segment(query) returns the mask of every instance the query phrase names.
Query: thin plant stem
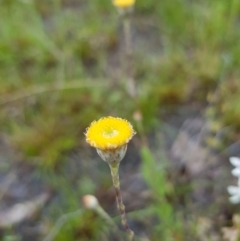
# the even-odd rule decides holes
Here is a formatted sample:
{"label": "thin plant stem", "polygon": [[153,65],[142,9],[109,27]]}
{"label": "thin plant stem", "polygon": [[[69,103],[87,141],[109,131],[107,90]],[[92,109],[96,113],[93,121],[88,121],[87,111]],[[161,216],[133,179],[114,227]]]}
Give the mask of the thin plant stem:
{"label": "thin plant stem", "polygon": [[[112,219],[100,205],[98,205],[95,209],[96,213],[105,220],[110,227],[111,227],[113,232],[118,235],[119,231],[118,227],[117,226]],[[123,241],[121,237],[118,238],[120,239],[118,240]]]}
{"label": "thin plant stem", "polygon": [[130,18],[127,13],[122,16],[123,28],[125,44],[125,54],[126,62],[125,60],[126,65],[125,69],[126,67],[127,82],[128,80],[127,85],[128,91],[131,97],[135,98],[137,93],[136,89],[136,85],[133,72],[133,49],[132,44],[131,27],[131,23]]}
{"label": "thin plant stem", "polygon": [[126,231],[128,235],[128,237],[130,241],[134,241],[134,233],[130,228],[128,224],[125,209],[125,207],[123,203],[120,189],[119,172],[119,163],[117,164],[113,163],[115,164],[109,164],[111,172],[113,184],[115,189],[116,198],[118,210],[119,210],[121,217],[122,224]]}
{"label": "thin plant stem", "polygon": [[111,218],[100,205],[97,205],[95,209],[95,210],[99,215],[100,216],[111,226],[115,228],[116,227],[115,224]]}

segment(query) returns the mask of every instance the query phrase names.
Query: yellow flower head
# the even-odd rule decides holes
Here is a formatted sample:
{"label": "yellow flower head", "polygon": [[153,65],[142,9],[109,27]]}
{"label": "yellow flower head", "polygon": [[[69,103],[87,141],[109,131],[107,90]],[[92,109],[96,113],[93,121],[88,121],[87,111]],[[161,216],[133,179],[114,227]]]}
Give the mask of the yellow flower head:
{"label": "yellow flower head", "polygon": [[134,5],[135,4],[135,0],[113,0],[113,3],[116,7],[121,8],[128,8]]}
{"label": "yellow flower head", "polygon": [[97,121],[92,122],[89,128],[88,127],[85,134],[86,136],[86,141],[92,146],[98,149],[103,150],[108,150],[115,149],[124,145],[127,144],[135,133],[132,126],[127,120],[115,117],[108,116],[110,117],[104,117]]}

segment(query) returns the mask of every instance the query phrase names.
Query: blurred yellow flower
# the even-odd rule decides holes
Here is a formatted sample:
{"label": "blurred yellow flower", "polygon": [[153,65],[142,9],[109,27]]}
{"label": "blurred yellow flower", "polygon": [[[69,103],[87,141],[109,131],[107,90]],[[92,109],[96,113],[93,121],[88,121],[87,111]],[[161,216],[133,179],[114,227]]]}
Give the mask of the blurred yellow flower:
{"label": "blurred yellow flower", "polygon": [[104,117],[97,121],[92,122],[89,128],[88,127],[85,134],[86,136],[86,141],[92,146],[98,149],[103,150],[108,150],[115,149],[127,144],[133,136],[135,133],[132,126],[127,120],[116,117],[112,117],[110,116],[108,117]]}
{"label": "blurred yellow flower", "polygon": [[121,8],[127,8],[133,6],[135,4],[135,0],[113,0],[113,3],[116,7]]}

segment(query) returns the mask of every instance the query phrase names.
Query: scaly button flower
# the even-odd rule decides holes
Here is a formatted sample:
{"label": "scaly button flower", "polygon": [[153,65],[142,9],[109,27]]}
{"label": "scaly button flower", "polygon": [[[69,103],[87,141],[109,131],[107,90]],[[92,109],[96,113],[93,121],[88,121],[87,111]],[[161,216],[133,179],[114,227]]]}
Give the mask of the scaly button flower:
{"label": "scaly button flower", "polygon": [[99,155],[102,159],[110,164],[114,162],[118,163],[122,160],[125,155],[127,149],[127,145],[135,133],[131,124],[127,120],[115,117],[108,116],[110,117],[104,117],[97,121],[92,122],[89,128],[87,128],[86,134],[86,141],[92,146],[96,148]]}
{"label": "scaly button flower", "polygon": [[238,185],[236,186],[228,186],[227,188],[228,192],[231,196],[229,197],[229,201],[234,204],[240,203],[240,158],[236,157],[230,157],[229,162],[235,167],[231,172],[233,176],[238,177]]}
{"label": "scaly button flower", "polygon": [[130,241],[134,241],[134,232],[130,228],[128,224],[124,205],[122,199],[120,188],[119,173],[119,166],[121,161],[125,155],[127,149],[127,145],[135,133],[131,124],[127,120],[116,117],[104,117],[97,121],[92,122],[89,128],[88,127],[85,134],[86,136],[86,140],[89,144],[97,149],[97,152],[101,158],[109,164],[110,169],[113,183],[115,190],[117,204],[121,217],[122,223],[128,235]]}
{"label": "scaly button flower", "polygon": [[116,7],[121,8],[127,8],[131,7],[135,4],[135,0],[113,0],[113,3]]}

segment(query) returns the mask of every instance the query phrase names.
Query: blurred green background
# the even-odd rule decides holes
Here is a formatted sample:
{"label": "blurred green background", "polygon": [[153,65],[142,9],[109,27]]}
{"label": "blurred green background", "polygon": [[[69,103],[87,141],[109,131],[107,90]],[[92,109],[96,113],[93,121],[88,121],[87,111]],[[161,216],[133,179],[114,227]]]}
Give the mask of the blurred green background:
{"label": "blurred green background", "polygon": [[[223,240],[222,227],[232,226],[232,216],[237,212],[237,208],[228,203],[226,187],[236,181],[231,178],[227,156],[240,154],[238,143],[240,132],[240,0],[137,0],[133,11],[128,17],[131,28],[132,52],[131,60],[127,57],[124,30],[124,19],[113,6],[111,0],[0,0],[0,137],[1,149],[0,182],[0,213],[5,220],[11,213],[16,213],[16,204],[32,205],[36,207],[16,223],[0,224],[0,240],[54,240],[58,241],[89,240],[127,240],[120,224],[108,167],[85,142],[84,131],[93,120],[110,115],[122,117],[131,121],[138,134],[130,143],[128,153],[121,167],[122,188],[130,223],[139,240],[192,240]],[[115,232],[93,211],[85,210],[80,201],[84,194],[94,194],[119,227],[119,231]],[[134,78],[136,96],[129,95],[129,76]],[[60,228],[53,237],[48,236],[61,216],[63,221]],[[79,210],[76,215],[62,216]]]}

